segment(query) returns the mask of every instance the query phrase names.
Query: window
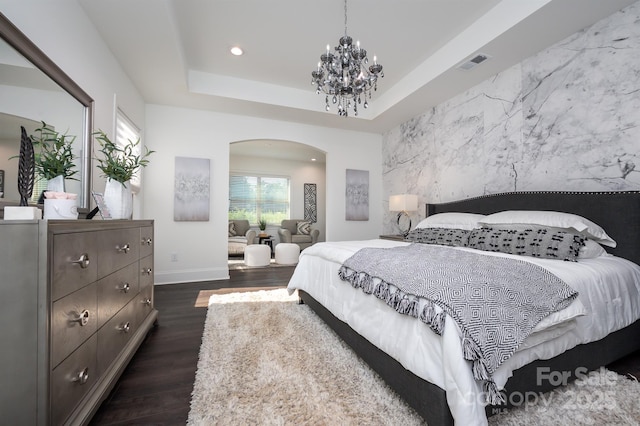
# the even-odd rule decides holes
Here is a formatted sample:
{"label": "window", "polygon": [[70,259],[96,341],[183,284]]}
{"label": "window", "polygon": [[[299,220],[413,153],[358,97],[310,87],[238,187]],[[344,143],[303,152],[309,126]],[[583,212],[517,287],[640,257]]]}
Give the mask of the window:
{"label": "window", "polygon": [[29,202],[34,203],[41,203],[44,201],[44,197],[43,193],[47,188],[48,184],[48,180],[40,175],[39,173],[35,172],[34,177],[34,185],[30,199],[29,197]]}
{"label": "window", "polygon": [[261,220],[266,220],[268,224],[279,224],[283,220],[289,218],[289,178],[281,177],[238,175],[231,175],[229,187],[230,200],[229,207],[229,219],[247,219],[252,225],[256,225]]}
{"label": "window", "polygon": [[[122,147],[126,145],[131,141],[137,141],[140,137],[140,130],[118,107],[116,115],[115,142],[118,146]],[[140,171],[138,171],[132,178],[130,181],[132,192],[137,193],[139,192],[141,184]],[[140,155],[142,151],[142,147],[140,143],[136,147],[138,151],[137,154]]]}

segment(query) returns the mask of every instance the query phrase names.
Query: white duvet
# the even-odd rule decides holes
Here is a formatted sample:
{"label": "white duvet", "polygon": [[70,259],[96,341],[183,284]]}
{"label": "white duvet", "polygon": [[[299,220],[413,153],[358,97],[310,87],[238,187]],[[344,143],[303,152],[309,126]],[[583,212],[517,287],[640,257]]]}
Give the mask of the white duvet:
{"label": "white duvet", "polygon": [[[445,390],[448,403],[456,424],[467,425],[486,425],[487,421],[480,386],[473,378],[469,362],[463,359],[459,330],[454,321],[446,321],[443,336],[438,336],[419,320],[396,312],[374,296],[365,294],[338,277],[338,269],[345,260],[362,247],[394,247],[408,243],[386,240],[319,243],[304,250],[288,286],[290,292],[299,289],[308,293],[336,316],[372,343],[397,360],[408,370]],[[514,355],[497,370],[493,378],[501,390],[513,371],[537,359],[551,358],[579,344],[598,340],[610,333],[625,327],[640,318],[640,266],[623,259],[607,255],[592,259],[582,259],[577,262],[568,262],[496,253],[482,252],[487,255],[513,257],[531,262],[546,268],[579,292],[579,296],[569,307],[544,319]],[[474,250],[466,248],[457,248],[461,250]]]}

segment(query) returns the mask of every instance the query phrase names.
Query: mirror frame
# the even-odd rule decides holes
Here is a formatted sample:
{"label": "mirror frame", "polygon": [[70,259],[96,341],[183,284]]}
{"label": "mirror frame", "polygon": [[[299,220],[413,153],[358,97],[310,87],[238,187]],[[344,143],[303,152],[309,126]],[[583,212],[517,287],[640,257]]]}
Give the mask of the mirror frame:
{"label": "mirror frame", "polygon": [[[83,194],[82,205],[78,205],[79,211],[84,212],[88,211],[91,201],[91,175],[92,165],[91,160],[92,146],[91,142],[93,113],[93,106],[94,100],[41,50],[4,15],[0,12],[0,37],[56,83],[63,89],[84,106],[84,132],[81,136],[83,147],[81,162],[83,166],[80,172],[82,183],[81,187]],[[8,205],[13,205],[17,203],[9,201],[0,203],[1,206]]]}

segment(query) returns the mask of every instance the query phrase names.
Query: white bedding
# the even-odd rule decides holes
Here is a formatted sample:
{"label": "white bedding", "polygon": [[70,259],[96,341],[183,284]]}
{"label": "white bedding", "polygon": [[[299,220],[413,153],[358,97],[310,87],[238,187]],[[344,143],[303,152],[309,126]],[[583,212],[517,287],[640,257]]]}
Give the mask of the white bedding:
{"label": "white bedding", "polygon": [[[338,270],[343,261],[363,247],[389,247],[403,245],[408,243],[386,240],[319,243],[304,250],[288,286],[291,292],[297,289],[304,290],[336,316],[372,343],[397,360],[408,370],[445,390],[448,402],[456,424],[471,425],[487,423],[480,386],[473,378],[468,361],[463,360],[459,331],[454,321],[446,321],[442,337],[436,335],[424,324],[414,318],[399,314],[374,296],[365,294],[338,277]],[[582,259],[577,263],[488,252],[481,252],[488,255],[510,257],[526,260],[546,268],[580,293],[577,300],[567,308],[544,319],[515,354],[498,369],[493,378],[501,389],[513,371],[537,359],[551,358],[579,344],[598,340],[612,332],[625,327],[640,318],[640,267],[629,261],[609,255],[591,259]],[[474,250],[466,248],[457,248],[461,250]]]}

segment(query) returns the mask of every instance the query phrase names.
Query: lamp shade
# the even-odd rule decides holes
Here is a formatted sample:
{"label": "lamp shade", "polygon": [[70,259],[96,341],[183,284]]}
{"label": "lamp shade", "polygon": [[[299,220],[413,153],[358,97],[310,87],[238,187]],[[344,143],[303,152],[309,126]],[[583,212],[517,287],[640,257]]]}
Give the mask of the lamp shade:
{"label": "lamp shade", "polygon": [[390,196],[389,201],[389,211],[417,211],[418,207],[418,199],[417,195],[407,194],[401,194],[399,195],[394,195]]}

